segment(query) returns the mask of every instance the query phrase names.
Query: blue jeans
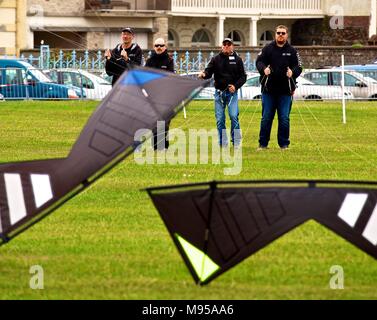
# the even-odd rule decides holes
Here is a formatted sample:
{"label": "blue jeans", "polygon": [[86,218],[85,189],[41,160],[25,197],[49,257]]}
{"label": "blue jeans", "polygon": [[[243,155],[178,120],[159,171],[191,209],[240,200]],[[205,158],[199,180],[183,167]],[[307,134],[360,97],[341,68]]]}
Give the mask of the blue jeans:
{"label": "blue jeans", "polygon": [[277,136],[278,140],[278,143],[280,147],[288,146],[290,143],[289,137],[290,133],[290,113],[292,105],[292,96],[288,95],[276,95],[265,93],[262,96],[262,117],[260,129],[259,145],[266,148],[269,142],[271,130],[276,111],[277,111],[278,115],[278,132]]}
{"label": "blue jeans", "polygon": [[231,121],[231,140],[234,146],[239,146],[241,141],[240,125],[238,117],[239,116],[238,99],[238,93],[236,92],[232,94],[227,90],[223,92],[216,89],[215,98],[215,113],[217,125],[219,146],[225,146],[228,144],[228,140],[226,132],[226,124],[225,109],[228,105],[228,111],[229,117]]}

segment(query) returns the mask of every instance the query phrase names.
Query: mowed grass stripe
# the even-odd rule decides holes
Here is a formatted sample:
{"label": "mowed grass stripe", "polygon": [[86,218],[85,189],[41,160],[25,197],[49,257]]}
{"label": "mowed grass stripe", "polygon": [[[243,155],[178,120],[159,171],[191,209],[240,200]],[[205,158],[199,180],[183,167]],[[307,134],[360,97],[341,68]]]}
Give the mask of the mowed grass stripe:
{"label": "mowed grass stripe", "polygon": [[[200,288],[195,285],[147,194],[141,191],[144,187],[219,180],[264,179],[318,179],[377,180],[377,102],[347,102],[347,125],[342,124],[341,102],[295,102],[292,110],[291,123],[291,149],[287,152],[280,152],[276,140],[276,122],[271,135],[270,149],[266,152],[257,152],[260,115],[260,102],[241,102],[241,127],[246,131],[243,140],[243,166],[241,174],[236,176],[224,176],[223,170],[228,165],[138,165],[131,156],[83,193],[70,201],[51,215],[0,249],[0,298],[25,299],[277,299],[377,299],[377,261],[362,252],[330,231],[314,222],[309,222],[286,235],[224,274],[208,286]],[[5,162],[62,157],[66,156],[98,102],[0,102],[0,161]],[[171,128],[181,128],[187,131],[191,128],[213,129],[215,125],[213,102],[195,101],[187,108],[188,120],[181,113],[172,121]],[[345,289],[336,291],[329,289],[331,265],[342,265],[345,273]],[[33,265],[42,265],[45,272],[45,290],[31,290],[29,268]]]}

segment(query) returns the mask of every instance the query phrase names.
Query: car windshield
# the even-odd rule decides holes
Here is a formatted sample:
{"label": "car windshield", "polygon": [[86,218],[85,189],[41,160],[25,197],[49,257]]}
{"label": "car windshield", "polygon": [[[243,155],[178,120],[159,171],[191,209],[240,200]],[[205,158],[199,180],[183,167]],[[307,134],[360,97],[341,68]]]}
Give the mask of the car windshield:
{"label": "car windshield", "polygon": [[83,72],[82,71],[78,73],[80,73],[84,76],[85,76],[89,78],[93,81],[97,83],[97,84],[104,85],[111,85],[111,83],[104,79],[99,76],[96,75],[88,72],[89,73]]}
{"label": "car windshield", "polygon": [[29,74],[30,74],[34,77],[40,82],[46,82],[51,83],[52,81],[49,77],[39,70],[34,68],[29,68],[28,70]]}
{"label": "car windshield", "polygon": [[307,79],[306,79],[302,77],[299,77],[296,79],[298,84],[301,85],[315,85],[315,84]]}

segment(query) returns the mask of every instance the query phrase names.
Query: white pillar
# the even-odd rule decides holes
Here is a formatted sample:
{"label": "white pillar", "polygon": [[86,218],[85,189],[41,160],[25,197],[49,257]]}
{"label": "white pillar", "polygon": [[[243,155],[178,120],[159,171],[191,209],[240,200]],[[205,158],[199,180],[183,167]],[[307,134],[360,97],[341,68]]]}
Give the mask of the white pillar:
{"label": "white pillar", "polygon": [[257,46],[258,44],[257,21],[260,19],[257,17],[251,17],[250,20],[250,30],[249,45],[252,46]]}
{"label": "white pillar", "polygon": [[225,16],[220,16],[218,17],[217,26],[217,35],[216,39],[217,45],[221,46],[224,38],[224,22],[226,18]]}
{"label": "white pillar", "polygon": [[371,0],[371,15],[369,31],[369,37],[373,36],[373,35],[377,34],[377,0]]}

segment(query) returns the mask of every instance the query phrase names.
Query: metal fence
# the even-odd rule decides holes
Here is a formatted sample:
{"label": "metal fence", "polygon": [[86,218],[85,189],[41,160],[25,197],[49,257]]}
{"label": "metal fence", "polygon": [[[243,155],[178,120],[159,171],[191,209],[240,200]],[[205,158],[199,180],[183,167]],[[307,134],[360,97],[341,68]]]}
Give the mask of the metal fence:
{"label": "metal fence", "polygon": [[[107,78],[104,71],[105,61],[101,51],[95,52],[84,51],[77,54],[75,50],[67,52],[60,51],[56,54],[51,52],[49,46],[42,45],[38,57],[31,56],[27,57],[21,55],[21,60],[28,62],[34,67],[26,64],[11,68],[0,69],[0,99],[46,99],[102,99],[111,89],[111,79]],[[294,98],[300,100],[327,100],[348,99],[377,99],[377,81],[371,78],[374,74],[377,78],[377,64],[375,72],[369,71],[363,75],[349,70],[345,71],[344,86],[342,88],[342,78],[340,70],[308,70],[304,77],[300,77],[295,92]],[[177,73],[196,77],[198,72],[204,69],[215,53],[211,52],[205,55],[200,51],[194,53],[186,52],[172,52]],[[254,74],[255,68],[255,61],[248,52],[243,55],[244,66],[248,74],[248,80],[239,92],[240,99],[260,99],[261,93],[258,74]],[[197,99],[213,99],[214,87],[212,86],[201,92]],[[144,62],[151,53],[149,51],[144,58]]]}
{"label": "metal fence", "polygon": [[[60,50],[57,52],[50,50],[49,46],[45,45],[41,45],[38,56],[21,54],[20,58],[33,65],[34,67],[42,69],[72,68],[85,70],[96,73],[102,73],[105,67],[105,61],[104,52],[100,50],[96,51],[88,51],[90,50],[80,51],[73,50],[71,51],[66,51]],[[196,72],[203,70],[215,53],[211,52],[204,54],[200,51],[193,53],[188,51],[182,52],[173,51],[171,54],[175,64],[175,69],[178,74]],[[250,52],[244,54],[244,63],[246,71],[251,71],[255,70],[255,60]],[[151,51],[145,52],[143,58],[144,62],[150,57]]]}

